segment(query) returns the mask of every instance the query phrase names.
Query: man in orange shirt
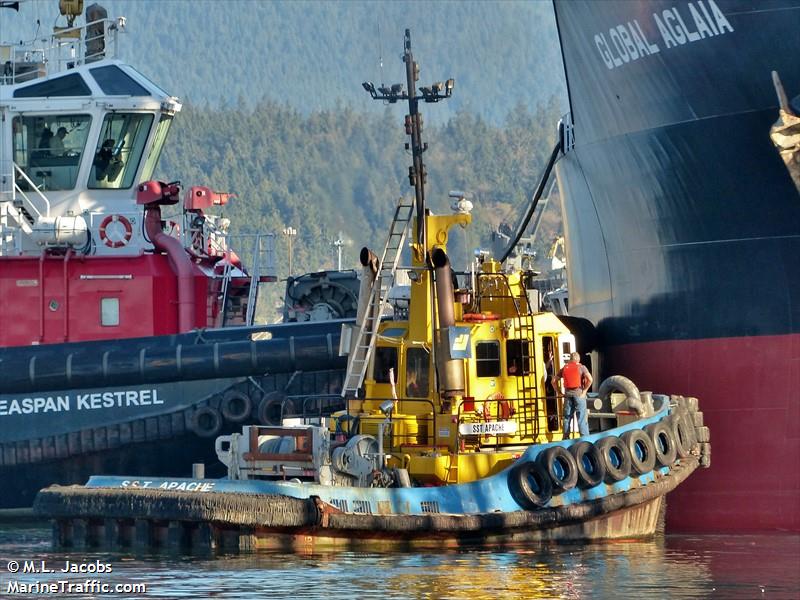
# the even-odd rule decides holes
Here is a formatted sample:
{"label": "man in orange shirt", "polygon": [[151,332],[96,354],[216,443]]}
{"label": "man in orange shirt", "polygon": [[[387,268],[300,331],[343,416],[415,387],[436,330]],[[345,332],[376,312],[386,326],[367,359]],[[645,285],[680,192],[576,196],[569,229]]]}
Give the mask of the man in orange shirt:
{"label": "man in orange shirt", "polygon": [[589,435],[586,393],[592,384],[593,379],[587,368],[580,363],[580,355],[574,351],[570,356],[570,361],[560,370],[557,379],[558,383],[562,381],[565,399],[563,437],[567,440],[570,436],[570,427],[573,414],[577,414],[580,436]]}

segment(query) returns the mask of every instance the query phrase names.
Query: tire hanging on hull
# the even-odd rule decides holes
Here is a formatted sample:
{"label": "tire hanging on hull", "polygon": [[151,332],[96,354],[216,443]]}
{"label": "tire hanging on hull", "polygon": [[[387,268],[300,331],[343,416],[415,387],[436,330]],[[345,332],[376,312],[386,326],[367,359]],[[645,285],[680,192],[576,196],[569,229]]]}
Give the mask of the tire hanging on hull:
{"label": "tire hanging on hull", "polygon": [[604,463],[606,473],[605,478],[606,483],[612,484],[623,480],[629,476],[631,472],[631,456],[626,445],[622,441],[619,437],[613,436],[608,436],[597,441],[596,446]]}
{"label": "tire hanging on hull", "polygon": [[192,431],[199,436],[205,438],[212,438],[220,433],[222,426],[222,417],[219,411],[209,406],[199,407],[192,417],[191,426]]}
{"label": "tire hanging on hull", "polygon": [[527,461],[512,468],[508,476],[509,489],[515,501],[523,508],[527,510],[535,510],[543,507],[551,500],[553,491],[551,480],[547,472],[537,461]]}
{"label": "tire hanging on hull", "polygon": [[239,390],[228,390],[223,396],[220,406],[220,410],[226,421],[237,424],[243,422],[250,416],[253,407],[253,403],[249,395]]}
{"label": "tire hanging on hull", "polygon": [[606,471],[604,462],[596,446],[590,442],[583,440],[575,443],[569,447],[569,451],[575,459],[580,487],[584,489],[594,487],[602,482],[605,478]]}

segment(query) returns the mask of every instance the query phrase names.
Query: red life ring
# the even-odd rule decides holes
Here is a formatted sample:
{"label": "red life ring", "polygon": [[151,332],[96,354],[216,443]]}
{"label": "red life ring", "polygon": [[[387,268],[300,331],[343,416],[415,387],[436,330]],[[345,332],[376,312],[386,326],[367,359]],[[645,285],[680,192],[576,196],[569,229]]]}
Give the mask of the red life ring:
{"label": "red life ring", "polygon": [[[128,244],[132,237],[132,226],[129,220],[125,217],[121,215],[109,215],[100,223],[99,232],[100,237],[106,246],[113,248],[117,248],[122,247]],[[123,239],[115,241],[108,237],[106,231],[107,227],[113,222],[119,222],[124,228],[124,234]]]}
{"label": "red life ring", "polygon": [[479,322],[493,320],[498,320],[499,316],[493,313],[467,313],[462,316],[463,321],[472,322]]}

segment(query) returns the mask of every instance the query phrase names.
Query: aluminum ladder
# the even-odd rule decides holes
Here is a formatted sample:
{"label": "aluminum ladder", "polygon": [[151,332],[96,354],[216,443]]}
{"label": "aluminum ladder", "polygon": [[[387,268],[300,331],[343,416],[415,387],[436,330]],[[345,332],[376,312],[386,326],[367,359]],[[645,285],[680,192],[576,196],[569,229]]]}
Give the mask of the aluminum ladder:
{"label": "aluminum ladder", "polygon": [[350,354],[341,397],[355,396],[363,383],[375,345],[377,331],[386,305],[389,291],[393,283],[402,248],[413,215],[414,199],[401,197],[397,203],[387,240],[380,261],[380,265],[370,292],[368,303],[362,321],[359,326],[355,344]]}
{"label": "aluminum ladder", "polygon": [[252,266],[250,284],[248,295],[246,319],[246,325],[249,326],[253,325],[258,297],[259,285],[263,277],[274,277],[274,258],[273,243],[274,239],[271,234],[256,234],[253,240],[253,257],[251,263]]}
{"label": "aluminum ladder", "polygon": [[232,276],[232,269],[233,267],[229,259],[225,264],[222,276],[221,289],[219,294],[221,298],[222,321],[220,326],[224,327],[226,325],[228,314],[227,304],[228,300],[228,293]]}

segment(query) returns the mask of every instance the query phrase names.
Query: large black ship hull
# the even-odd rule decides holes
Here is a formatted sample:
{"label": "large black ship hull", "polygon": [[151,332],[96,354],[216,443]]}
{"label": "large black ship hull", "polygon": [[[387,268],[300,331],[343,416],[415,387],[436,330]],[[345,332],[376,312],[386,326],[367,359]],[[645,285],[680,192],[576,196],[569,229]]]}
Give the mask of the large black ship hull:
{"label": "large black ship hull", "polygon": [[674,530],[800,530],[800,397],[800,274],[795,265],[800,253],[800,195],[769,135],[780,113],[770,72],[777,71],[790,98],[800,94],[800,1],[559,2],[555,3],[570,97],[572,128],[556,171],[563,200],[571,313],[596,323],[603,371],[626,373],[647,389],[667,389],[680,394],[701,396],[706,420],[714,439],[713,467],[676,492],[669,502],[691,510],[668,511],[668,524]]}

